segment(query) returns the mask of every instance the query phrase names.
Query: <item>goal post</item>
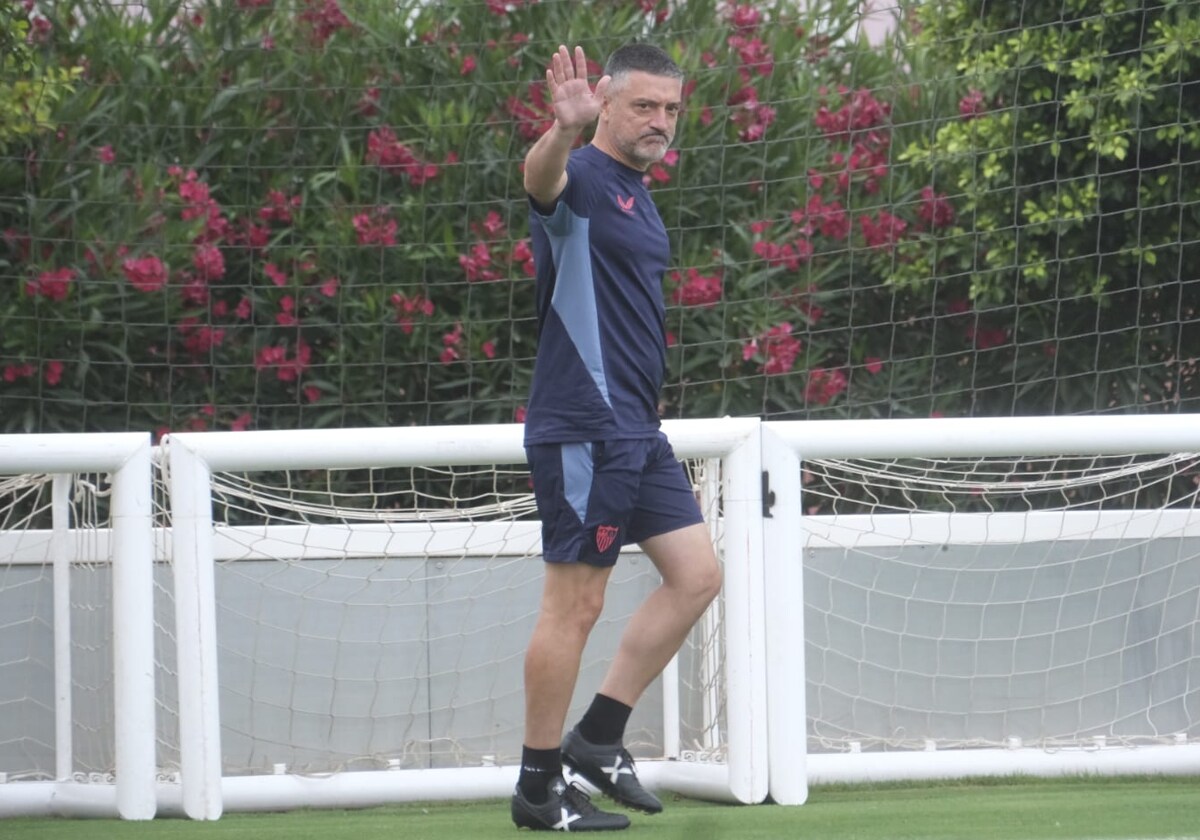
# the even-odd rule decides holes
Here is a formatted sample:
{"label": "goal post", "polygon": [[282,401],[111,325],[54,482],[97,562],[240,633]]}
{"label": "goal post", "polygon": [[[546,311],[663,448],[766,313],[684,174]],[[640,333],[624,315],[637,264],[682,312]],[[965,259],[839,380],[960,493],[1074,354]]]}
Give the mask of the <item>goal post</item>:
{"label": "goal post", "polygon": [[[490,730],[515,724],[512,695],[497,703],[494,683],[520,673],[520,643],[532,614],[499,618],[510,640],[502,661],[473,665],[491,682],[483,699],[453,696],[446,707],[414,705],[414,715],[468,718],[455,704],[481,703],[507,720],[476,724],[489,732],[430,735],[452,741],[453,757],[416,738],[414,749],[427,754],[420,769],[399,753],[360,755],[354,772],[334,772],[315,757],[311,772],[265,757],[271,735],[238,733],[259,756],[256,766],[229,767],[221,748],[232,736],[220,708],[240,691],[222,687],[217,659],[242,643],[231,638],[242,619],[282,645],[338,646],[333,638],[283,639],[272,625],[286,623],[278,617],[217,616],[216,570],[236,567],[239,557],[262,561],[279,580],[327,565],[324,579],[280,586],[311,587],[311,593],[349,585],[351,562],[374,562],[373,579],[353,583],[375,622],[404,621],[401,594],[362,595],[372,586],[397,590],[417,582],[436,594],[410,611],[427,613],[417,634],[372,648],[390,660],[410,656],[424,695],[438,692],[438,664],[426,660],[435,644],[445,647],[445,634],[464,634],[461,603],[441,594],[479,578],[477,599],[516,602],[540,573],[538,528],[527,483],[514,495],[469,489],[470,469],[502,476],[508,465],[523,465],[522,427],[515,425],[190,434],[173,434],[163,441],[160,460],[169,493],[178,664],[180,809],[192,819],[217,819],[225,810],[328,805],[347,806],[422,799],[502,796],[511,793],[517,770],[473,745],[499,743]],[[761,802],[767,795],[767,704],[762,567],[762,461],[758,419],[670,421],[663,426],[680,459],[706,465],[720,497],[705,501],[718,534],[725,575],[718,620],[700,625],[703,651],[685,652],[663,679],[663,718],[681,717],[681,703],[703,719],[681,746],[678,720],[663,719],[653,749],[669,761],[642,761],[641,776],[651,786],[732,802]],[[354,493],[331,487],[364,470],[373,496],[367,509],[352,510]],[[446,494],[424,488],[433,478],[414,473],[403,491],[388,470],[442,471],[436,479],[464,486]],[[499,631],[486,627],[457,645],[455,655],[470,662],[469,648]],[[263,699],[237,695],[236,704],[251,717],[263,714]],[[482,581],[494,574],[509,576],[511,591],[487,592]],[[293,685],[307,679],[305,661],[294,660],[295,672],[281,678]],[[457,568],[448,578],[421,566],[440,559]],[[337,691],[339,676],[331,675],[311,687],[312,692]],[[303,482],[324,488],[320,505],[304,494]],[[305,716],[282,710],[294,733]],[[397,676],[372,693],[402,690]],[[410,495],[421,498],[411,511],[395,500]],[[389,564],[406,564],[414,571],[379,572]],[[305,752],[278,742],[275,755]],[[310,595],[329,614],[343,609]],[[345,614],[340,620],[348,624],[364,620]],[[644,571],[631,588],[647,585]]]}
{"label": "goal post", "polygon": [[[766,553],[767,580],[792,577],[786,587],[768,586],[768,639],[805,639],[803,659],[768,646],[772,704],[807,706],[807,727],[783,729],[772,716],[770,783],[777,802],[807,783],[1026,774],[1200,773],[1200,496],[1200,423],[1189,415],[770,422],[763,429],[800,461],[799,504],[789,509],[802,532],[802,555]],[[803,600],[804,611],[785,608]]]}
{"label": "goal post", "polygon": [[[0,679],[11,687],[26,686],[27,695],[5,693],[0,753],[23,758],[7,770],[0,791],[0,817],[11,814],[114,815],[131,820],[148,820],[156,815],[155,711],[151,447],[148,433],[0,435],[0,591],[20,588],[31,594],[7,602],[0,647],[9,652],[0,663]],[[91,607],[110,619],[111,649],[97,667],[111,697],[105,742],[90,749],[76,743],[76,733],[85,731],[78,718],[103,712],[103,708],[78,710],[75,695],[88,696],[73,653],[90,651],[96,640],[72,631],[75,571],[89,552],[102,555],[106,579]],[[37,603],[49,588],[50,663],[42,662],[34,649],[32,626],[40,621]],[[15,648],[17,637],[31,640],[26,649]]]}

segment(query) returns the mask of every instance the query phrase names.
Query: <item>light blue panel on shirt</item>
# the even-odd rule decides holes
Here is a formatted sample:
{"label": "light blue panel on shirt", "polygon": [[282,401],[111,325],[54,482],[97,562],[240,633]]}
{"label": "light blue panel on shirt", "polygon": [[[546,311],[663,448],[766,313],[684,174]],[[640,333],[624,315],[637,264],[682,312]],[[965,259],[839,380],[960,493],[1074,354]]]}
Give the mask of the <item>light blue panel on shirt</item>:
{"label": "light blue panel on shirt", "polygon": [[[612,405],[604,369],[590,252],[589,248],[588,219],[575,216],[565,236],[549,235],[556,271],[556,281],[550,305],[558,315],[604,401],[611,409]],[[563,204],[554,215],[571,212]]]}
{"label": "light blue panel on shirt", "polygon": [[562,443],[561,449],[564,489],[566,499],[576,513],[581,523],[585,523],[593,477],[592,443]]}

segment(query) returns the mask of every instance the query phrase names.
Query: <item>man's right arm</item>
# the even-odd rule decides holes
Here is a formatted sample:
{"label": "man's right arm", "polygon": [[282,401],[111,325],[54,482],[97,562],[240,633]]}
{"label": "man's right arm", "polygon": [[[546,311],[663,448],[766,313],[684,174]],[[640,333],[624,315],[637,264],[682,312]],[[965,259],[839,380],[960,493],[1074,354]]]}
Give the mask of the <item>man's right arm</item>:
{"label": "man's right arm", "polygon": [[587,81],[587,65],[583,49],[577,46],[573,55],[561,44],[545,74],[555,114],[555,123],[531,148],[525,159],[524,185],[528,194],[542,207],[552,207],[566,187],[568,178],[566,168],[571,148],[585,127],[595,121],[601,110],[604,94],[610,81],[608,76],[602,76],[593,92]]}
{"label": "man's right arm", "polygon": [[538,205],[544,208],[552,207],[565,188],[568,180],[566,169],[570,151],[578,135],[578,131],[563,128],[557,121],[531,148],[525,157],[524,186],[526,191]]}

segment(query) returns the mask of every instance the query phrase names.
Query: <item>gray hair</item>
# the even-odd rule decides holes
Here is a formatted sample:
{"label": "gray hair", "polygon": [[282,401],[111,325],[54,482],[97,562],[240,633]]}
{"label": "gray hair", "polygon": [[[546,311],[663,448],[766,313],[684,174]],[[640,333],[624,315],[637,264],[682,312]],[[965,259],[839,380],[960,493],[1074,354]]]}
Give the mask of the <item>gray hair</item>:
{"label": "gray hair", "polygon": [[639,43],[632,43],[619,48],[610,55],[604,69],[604,73],[612,77],[611,85],[619,86],[624,77],[633,72],[643,72],[653,75],[683,80],[684,73],[675,61],[661,48],[649,44]]}

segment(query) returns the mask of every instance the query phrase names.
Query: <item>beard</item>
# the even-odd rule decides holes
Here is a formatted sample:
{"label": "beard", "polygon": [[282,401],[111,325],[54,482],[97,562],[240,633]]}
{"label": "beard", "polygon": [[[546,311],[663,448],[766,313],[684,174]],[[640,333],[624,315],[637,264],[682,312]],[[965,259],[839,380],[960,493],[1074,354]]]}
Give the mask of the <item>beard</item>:
{"label": "beard", "polygon": [[643,169],[662,160],[670,146],[672,138],[666,135],[654,133],[641,136],[621,149],[628,159],[640,165]]}

